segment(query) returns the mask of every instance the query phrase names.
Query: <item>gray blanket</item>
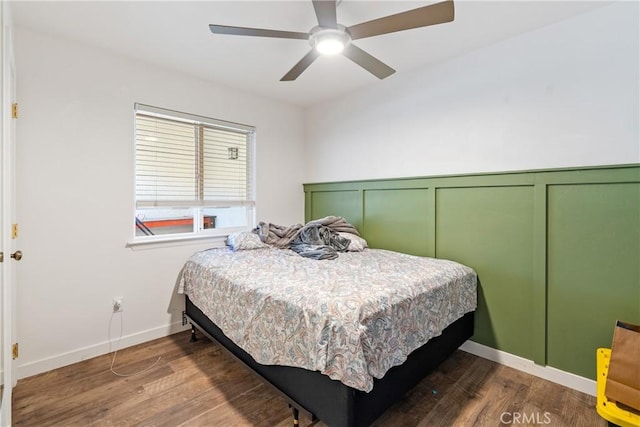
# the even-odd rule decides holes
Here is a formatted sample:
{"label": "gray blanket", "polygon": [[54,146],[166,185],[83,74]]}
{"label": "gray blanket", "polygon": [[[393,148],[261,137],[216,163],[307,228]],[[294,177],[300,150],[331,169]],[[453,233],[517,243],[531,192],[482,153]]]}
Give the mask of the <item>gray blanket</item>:
{"label": "gray blanket", "polygon": [[260,222],[256,230],[256,231],[262,242],[280,248],[288,248],[292,241],[296,238],[298,233],[303,226],[300,223],[292,226],[283,226],[270,223]]}
{"label": "gray blanket", "polygon": [[315,259],[334,259],[338,257],[338,252],[345,252],[349,246],[350,240],[342,237],[337,233],[344,232],[359,235],[355,227],[346,221],[343,217],[328,216],[323,218],[311,221],[304,225],[282,226],[269,223],[260,222],[256,230],[262,242],[281,248],[290,248],[302,256]]}
{"label": "gray blanket", "polygon": [[291,243],[290,248],[301,256],[318,260],[329,259],[334,259],[338,257],[338,252],[346,252],[350,243],[349,239],[341,237],[337,232],[326,226],[315,223],[309,223],[302,228],[295,239]]}
{"label": "gray blanket", "polygon": [[337,216],[328,216],[323,218],[311,221],[306,224],[305,227],[320,225],[325,226],[332,230],[336,232],[344,232],[354,234],[359,236],[359,233],[355,227],[351,224],[346,221],[345,218]]}

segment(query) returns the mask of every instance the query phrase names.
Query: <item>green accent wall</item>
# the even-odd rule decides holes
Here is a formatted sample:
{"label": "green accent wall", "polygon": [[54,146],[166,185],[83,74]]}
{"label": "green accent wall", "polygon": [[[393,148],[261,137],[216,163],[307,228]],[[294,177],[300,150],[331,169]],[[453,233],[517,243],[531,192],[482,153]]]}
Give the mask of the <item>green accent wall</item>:
{"label": "green accent wall", "polygon": [[[362,219],[362,197],[359,191],[352,191],[346,190],[344,191],[328,191],[313,193],[310,194],[310,205],[314,207],[313,210],[315,218],[321,218],[326,216],[335,215],[336,206],[340,206],[340,212],[339,216],[342,216],[359,230],[361,229],[363,224]],[[307,211],[309,207],[304,210]]]}
{"label": "green accent wall", "polygon": [[371,190],[364,192],[364,212],[366,212],[366,222],[361,230],[363,234],[367,236],[367,242],[371,248],[382,248],[416,255],[429,256],[427,244],[429,237],[429,229],[428,216],[424,215],[428,205],[428,189],[417,188],[419,189]]}
{"label": "green accent wall", "polygon": [[473,341],[528,359],[588,378],[595,378],[595,348],[610,346],[615,319],[640,324],[640,165],[504,173],[304,184],[306,221],[329,215],[343,216],[358,228],[371,247],[388,249],[412,254],[456,260],[474,268],[479,275],[479,292]]}
{"label": "green accent wall", "polygon": [[[563,370],[569,370],[582,376],[589,376],[594,367],[592,358],[584,357],[593,348],[611,346],[610,334],[617,319],[626,319],[637,324],[640,304],[640,244],[639,229],[640,207],[640,186],[636,183],[610,183],[603,184],[552,185],[548,191],[548,320],[550,327],[548,331],[548,363]],[[575,349],[573,356],[562,350],[567,347]]]}
{"label": "green accent wall", "polygon": [[506,187],[438,188],[436,199],[436,256],[440,258],[453,259],[482,272],[480,279],[474,341],[529,359],[534,359],[532,340],[522,340],[522,336],[532,336],[533,329],[532,284],[533,258],[533,187],[518,186]]}

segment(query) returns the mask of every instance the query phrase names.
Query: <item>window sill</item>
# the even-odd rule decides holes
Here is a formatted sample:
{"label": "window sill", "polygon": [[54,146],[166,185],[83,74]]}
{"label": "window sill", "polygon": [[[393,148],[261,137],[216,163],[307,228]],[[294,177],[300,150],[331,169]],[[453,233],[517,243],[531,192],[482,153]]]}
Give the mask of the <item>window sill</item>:
{"label": "window sill", "polygon": [[126,247],[136,250],[150,249],[198,244],[209,243],[214,247],[224,247],[228,232],[223,235],[217,234],[207,234],[171,236],[157,236],[135,239],[127,242]]}

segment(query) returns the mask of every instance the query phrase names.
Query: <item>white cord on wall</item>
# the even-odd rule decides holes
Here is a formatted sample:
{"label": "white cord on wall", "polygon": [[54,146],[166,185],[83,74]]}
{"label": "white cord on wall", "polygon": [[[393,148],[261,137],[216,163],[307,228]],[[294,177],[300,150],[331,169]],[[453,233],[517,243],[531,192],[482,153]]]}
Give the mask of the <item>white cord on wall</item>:
{"label": "white cord on wall", "polygon": [[[110,371],[115,375],[121,377],[127,377],[136,375],[147,371],[154,367],[161,359],[163,357],[159,356],[155,362],[148,367],[140,371],[133,373],[127,374],[123,374],[119,373],[114,370],[114,366],[119,346],[123,335],[124,319],[123,311],[119,311],[120,317],[120,334],[114,350],[112,359],[110,367]],[[109,324],[108,338],[109,340],[109,353],[111,353],[111,347],[112,343],[111,332],[114,315],[117,313],[113,312],[110,319]]]}

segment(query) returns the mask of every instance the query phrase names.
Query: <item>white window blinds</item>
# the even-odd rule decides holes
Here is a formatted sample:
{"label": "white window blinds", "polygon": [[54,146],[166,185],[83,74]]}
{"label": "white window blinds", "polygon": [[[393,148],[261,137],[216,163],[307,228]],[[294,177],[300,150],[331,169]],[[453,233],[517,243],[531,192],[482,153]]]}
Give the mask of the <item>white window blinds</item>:
{"label": "white window blinds", "polygon": [[253,147],[254,131],[252,127],[136,104],[136,208],[163,207],[225,207],[254,205],[253,166]]}

